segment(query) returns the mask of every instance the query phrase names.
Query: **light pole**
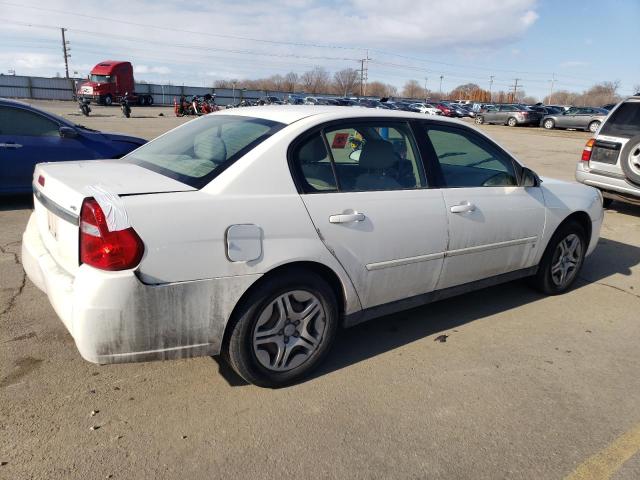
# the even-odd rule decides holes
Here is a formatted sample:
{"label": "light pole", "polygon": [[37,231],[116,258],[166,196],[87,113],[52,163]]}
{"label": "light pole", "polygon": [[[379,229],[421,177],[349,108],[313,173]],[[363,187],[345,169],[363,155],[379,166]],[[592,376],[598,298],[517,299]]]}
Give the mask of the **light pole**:
{"label": "light pole", "polygon": [[429,101],[428,100],[427,93],[427,87],[428,77],[425,77],[424,92],[425,102]]}
{"label": "light pole", "polygon": [[441,99],[440,97],[441,100],[442,98],[442,83],[444,76],[442,75],[440,75],[440,83],[439,90]]}

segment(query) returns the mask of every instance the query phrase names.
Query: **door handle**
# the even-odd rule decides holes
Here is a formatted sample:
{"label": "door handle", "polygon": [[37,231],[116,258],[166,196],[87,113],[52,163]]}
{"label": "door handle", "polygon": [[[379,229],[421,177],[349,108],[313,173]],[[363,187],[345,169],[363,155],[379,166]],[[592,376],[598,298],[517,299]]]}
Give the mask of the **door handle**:
{"label": "door handle", "polygon": [[362,213],[355,212],[348,214],[337,214],[329,216],[329,222],[334,224],[338,223],[342,223],[359,222],[365,220],[366,216]]}
{"label": "door handle", "polygon": [[467,201],[463,202],[458,205],[455,205],[450,207],[450,211],[453,213],[464,213],[471,212],[475,211],[476,207],[475,205]]}
{"label": "door handle", "polygon": [[21,148],[22,146],[21,144],[11,143],[0,143],[0,147],[5,148],[15,148],[13,149]]}

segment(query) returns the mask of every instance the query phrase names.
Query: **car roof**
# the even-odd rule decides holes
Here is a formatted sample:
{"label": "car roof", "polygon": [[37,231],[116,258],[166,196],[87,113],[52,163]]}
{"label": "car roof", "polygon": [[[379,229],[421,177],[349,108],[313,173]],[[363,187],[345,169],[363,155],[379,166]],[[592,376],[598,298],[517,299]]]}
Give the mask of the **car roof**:
{"label": "car roof", "polygon": [[[323,105],[270,105],[266,106],[248,107],[221,110],[210,115],[237,115],[264,119],[286,124],[290,124],[308,117],[315,117],[322,121],[327,121],[343,119],[364,118],[416,119],[425,120],[425,114],[404,111],[381,109],[372,109],[358,106],[347,108],[341,106]],[[443,121],[455,124],[461,124],[466,126],[469,124],[453,119],[438,118],[438,121]]]}

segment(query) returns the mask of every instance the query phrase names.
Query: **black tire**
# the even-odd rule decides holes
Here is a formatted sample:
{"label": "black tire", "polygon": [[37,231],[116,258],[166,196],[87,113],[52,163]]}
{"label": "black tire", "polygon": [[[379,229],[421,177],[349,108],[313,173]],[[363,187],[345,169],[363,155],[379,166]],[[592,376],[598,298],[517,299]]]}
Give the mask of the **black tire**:
{"label": "black tire", "polygon": [[555,124],[554,120],[549,118],[550,119],[544,119],[542,123],[543,128],[548,129],[546,130],[551,130],[555,128]]}
{"label": "black tire", "polygon": [[514,117],[509,117],[507,121],[507,125],[510,127],[516,127],[517,125],[517,119]]}
{"label": "black tire", "polygon": [[90,109],[87,104],[83,104],[81,107],[81,111],[83,115],[88,117],[89,115]]}
{"label": "black tire", "polygon": [[[568,221],[560,226],[551,239],[543,255],[537,271],[536,275],[531,278],[531,284],[540,291],[548,295],[555,295],[563,293],[570,289],[578,277],[583,264],[586,252],[588,246],[586,233],[581,224],[576,221]],[[560,243],[572,235],[574,235],[580,240],[580,252],[575,266],[566,282],[559,284],[552,278],[552,267],[559,262],[558,256]]]}
{"label": "black tire", "polygon": [[484,122],[484,117],[481,115],[477,115],[475,118],[475,123],[479,125],[483,124]]}
{"label": "black tire", "polygon": [[596,120],[597,121],[592,121],[588,126],[587,131],[594,133],[597,131],[600,126],[601,122]]}
{"label": "black tire", "polygon": [[[295,383],[303,378],[322,362],[332,345],[338,326],[338,311],[337,302],[334,292],[324,279],[315,273],[300,268],[292,268],[271,277],[257,286],[239,305],[227,327],[222,353],[232,368],[248,382],[263,387],[277,388]],[[315,350],[299,365],[284,371],[278,371],[267,368],[259,359],[254,348],[254,335],[259,327],[258,322],[263,312],[282,295],[294,291],[303,291],[316,297],[323,310],[324,316],[324,328]],[[284,343],[290,337],[284,336]]]}
{"label": "black tire", "polygon": [[633,183],[640,186],[640,135],[634,135],[625,145],[621,152],[620,159],[620,163],[623,171],[628,180]]}
{"label": "black tire", "polygon": [[107,94],[104,98],[103,100],[105,105],[107,106],[111,106],[113,102],[113,99],[111,95],[109,94]]}
{"label": "black tire", "polygon": [[144,106],[146,103],[146,97],[144,96],[139,96],[138,98],[138,102],[137,102],[139,106]]}
{"label": "black tire", "polygon": [[153,97],[154,96],[149,95],[147,96],[145,101],[147,106],[152,106],[154,102]]}

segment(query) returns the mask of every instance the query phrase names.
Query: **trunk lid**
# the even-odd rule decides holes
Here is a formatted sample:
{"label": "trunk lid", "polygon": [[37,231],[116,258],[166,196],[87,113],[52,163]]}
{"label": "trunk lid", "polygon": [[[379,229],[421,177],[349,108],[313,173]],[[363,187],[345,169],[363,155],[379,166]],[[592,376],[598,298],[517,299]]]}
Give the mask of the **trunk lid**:
{"label": "trunk lid", "polygon": [[92,160],[90,161],[50,163],[38,164],[35,169],[33,182],[34,194],[34,210],[40,235],[47,249],[59,266],[73,275],[79,266],[79,215],[84,199],[94,196],[93,187],[118,195],[127,195],[190,191],[195,189],[178,181],[133,164],[111,160]]}

